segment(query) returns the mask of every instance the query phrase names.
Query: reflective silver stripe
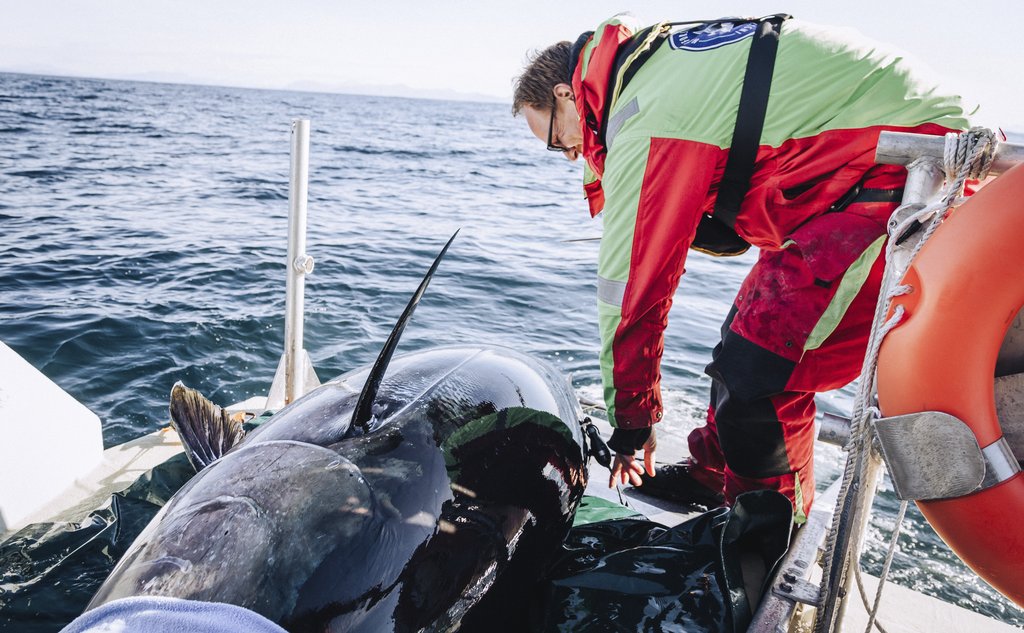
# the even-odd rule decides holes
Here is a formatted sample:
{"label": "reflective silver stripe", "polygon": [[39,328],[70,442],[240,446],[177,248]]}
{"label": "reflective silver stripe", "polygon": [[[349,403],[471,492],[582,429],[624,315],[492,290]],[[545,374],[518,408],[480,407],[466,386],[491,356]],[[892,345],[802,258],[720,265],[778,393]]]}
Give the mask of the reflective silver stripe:
{"label": "reflective silver stripe", "polygon": [[634,97],[630,102],[612,116],[610,118],[606,129],[605,142],[606,147],[610,149],[613,141],[627,120],[633,116],[639,113],[638,99]]}
{"label": "reflective silver stripe", "polygon": [[599,300],[607,304],[621,308],[624,297],[626,282],[614,281],[598,276],[598,282],[597,295]]}
{"label": "reflective silver stripe", "polygon": [[981,489],[986,489],[1011,478],[1021,471],[1021,467],[1004,436],[1000,439],[981,450],[985,460],[986,472],[985,477],[981,485]]}

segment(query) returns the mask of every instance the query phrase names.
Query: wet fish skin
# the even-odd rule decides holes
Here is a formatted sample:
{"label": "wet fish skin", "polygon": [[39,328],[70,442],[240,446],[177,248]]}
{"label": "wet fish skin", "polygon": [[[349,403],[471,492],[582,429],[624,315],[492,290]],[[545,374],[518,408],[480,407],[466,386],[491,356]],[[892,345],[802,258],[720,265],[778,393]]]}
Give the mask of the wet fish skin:
{"label": "wet fish skin", "polygon": [[563,539],[586,484],[587,474],[579,407],[570,384],[551,367],[509,349],[455,346],[395,357],[374,402],[374,415],[364,431],[354,432],[349,423],[366,370],[358,371],[326,384],[285,409],[198,473],[156,516],[98,592],[89,608],[130,595],[158,595],[237,604],[257,612],[291,630],[399,631],[450,630],[466,619],[509,623],[547,561]]}

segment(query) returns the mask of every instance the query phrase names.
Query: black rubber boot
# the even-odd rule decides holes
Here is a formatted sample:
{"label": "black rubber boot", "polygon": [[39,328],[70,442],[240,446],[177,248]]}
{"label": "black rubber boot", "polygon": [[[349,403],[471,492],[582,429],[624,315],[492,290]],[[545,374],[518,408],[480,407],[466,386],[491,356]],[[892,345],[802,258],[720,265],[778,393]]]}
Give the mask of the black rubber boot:
{"label": "black rubber boot", "polygon": [[[652,477],[644,473],[642,477],[642,486],[638,489],[645,494],[679,503],[703,506],[709,509],[721,506],[726,502],[722,490],[724,482],[716,489],[706,485],[716,479],[717,474],[697,466],[689,459],[685,459],[677,464],[657,464],[655,468],[656,475]],[[699,474],[692,471],[700,469]]]}

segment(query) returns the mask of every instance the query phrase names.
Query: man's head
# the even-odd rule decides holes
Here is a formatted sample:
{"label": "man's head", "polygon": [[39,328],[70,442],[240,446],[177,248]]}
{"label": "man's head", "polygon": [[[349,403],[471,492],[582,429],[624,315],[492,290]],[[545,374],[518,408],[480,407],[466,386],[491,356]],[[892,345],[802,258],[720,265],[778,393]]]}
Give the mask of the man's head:
{"label": "man's head", "polygon": [[549,149],[563,152],[568,159],[575,160],[582,152],[582,129],[574,101],[575,97],[571,86],[570,59],[571,42],[563,41],[531,55],[523,72],[515,81],[513,101],[513,115],[522,113],[534,135],[541,140],[547,142]]}

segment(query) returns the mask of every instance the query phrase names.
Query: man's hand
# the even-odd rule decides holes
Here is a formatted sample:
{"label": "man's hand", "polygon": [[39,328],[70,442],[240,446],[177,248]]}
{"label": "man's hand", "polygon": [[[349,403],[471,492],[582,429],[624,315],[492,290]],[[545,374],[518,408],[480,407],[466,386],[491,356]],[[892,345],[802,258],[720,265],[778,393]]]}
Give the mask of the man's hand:
{"label": "man's hand", "polygon": [[[618,451],[623,450],[622,442],[616,442],[615,434],[608,445],[616,451],[610,469],[609,488],[616,486],[616,480],[620,480],[622,484],[630,483],[636,487],[642,484],[641,476],[645,469],[649,476],[655,475],[654,466],[655,462],[656,434],[653,427],[640,448],[643,452],[643,467],[635,455]],[[615,433],[621,433],[617,429]]]}

